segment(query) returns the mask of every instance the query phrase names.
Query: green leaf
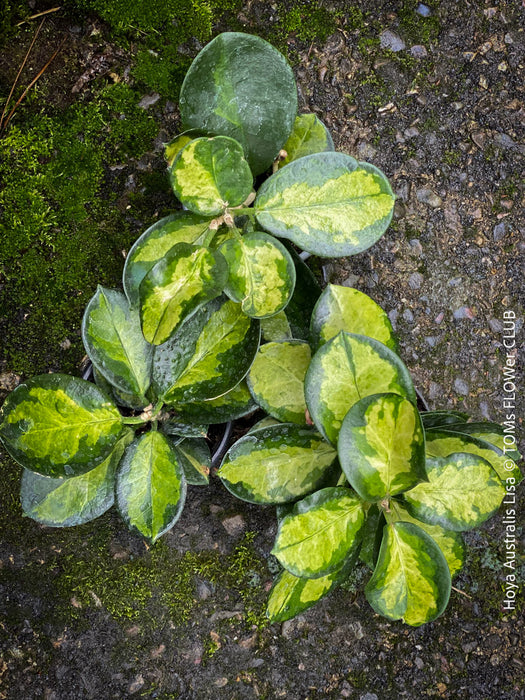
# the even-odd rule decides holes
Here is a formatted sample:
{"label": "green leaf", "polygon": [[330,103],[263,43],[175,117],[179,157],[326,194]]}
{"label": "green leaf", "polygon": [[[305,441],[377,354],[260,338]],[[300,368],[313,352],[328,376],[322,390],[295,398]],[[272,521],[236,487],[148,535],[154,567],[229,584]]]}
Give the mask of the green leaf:
{"label": "green leaf", "polygon": [[59,374],[50,374],[35,377],[19,385],[7,398],[1,409],[0,437],[9,453],[22,467],[46,476],[58,477],[73,476],[87,472],[105,460],[113,448],[122,430],[122,419],[115,405],[93,384],[78,378]]}
{"label": "green leaf", "polygon": [[227,208],[241,205],[251,193],[253,180],[249,165],[244,158],[242,146],[234,139],[223,136],[210,138],[198,138],[191,141],[178,153],[170,169],[170,181],[175,194],[185,207],[197,214],[214,217],[223,214]]}
{"label": "green leaf", "polygon": [[391,517],[396,522],[401,521],[415,524],[432,537],[442,552],[447,562],[452,578],[462,568],[465,558],[465,549],[461,533],[444,529],[444,528],[438,525],[431,525],[423,522],[411,516],[407,509],[401,504],[394,500],[390,501]]}
{"label": "green leaf", "polygon": [[242,33],[221,33],[198,54],[187,73],[181,89],[180,102],[181,119],[185,128],[198,128],[213,133],[232,137],[241,143],[253,173],[257,175],[265,171],[271,164],[291,132],[297,109],[297,93],[292,70],[280,53],[261,38]]}
{"label": "green leaf", "polygon": [[377,394],[363,398],[353,405],[343,420],[338,441],[338,453],[342,468],[350,484],[365,501],[378,501],[406,491],[421,481],[426,479],[425,464],[425,445],[424,434],[419,413],[411,402],[397,394]]}
{"label": "green leaf", "polygon": [[176,245],[180,243],[195,244],[203,244],[210,235],[210,217],[201,217],[189,211],[180,211],[161,219],[145,231],[134,244],[126,257],[123,274],[123,282],[124,290],[128,299],[133,306],[138,306],[140,299],[139,290],[141,282],[150,270]]}
{"label": "green leaf", "polygon": [[296,275],[293,260],[284,246],[268,234],[258,232],[241,237],[228,240],[220,248],[221,253],[227,261],[229,272],[225,293],[234,301],[241,303],[244,313],[255,318],[266,318],[274,315],[283,309],[288,303],[294,290]]}
{"label": "green leaf", "polygon": [[281,311],[276,314],[268,318],[261,319],[261,331],[263,339],[268,342],[279,342],[292,339],[292,331],[285,311]]}
{"label": "green leaf", "polygon": [[205,439],[199,438],[187,438],[175,446],[174,449],[185,476],[187,483],[193,485],[207,485],[209,482],[209,475],[211,467],[211,457],[209,447]]}
{"label": "green leaf", "polygon": [[294,249],[291,243],[284,241],[286,247],[291,256],[295,266],[296,272],[296,282],[294,292],[288,304],[284,310],[291,334],[292,338],[310,341],[310,319],[315,304],[321,293],[321,288],[314,275],[308,266],[300,257]]}
{"label": "green leaf", "polygon": [[427,458],[426,470],[429,482],[420,483],[404,494],[407,509],[417,519],[455,531],[469,530],[481,524],[497,511],[505,495],[505,489],[496,472],[486,460],[476,455],[465,453],[456,453],[444,458]]}
{"label": "green leaf", "polygon": [[451,587],[451,578],[447,563],[439,547],[429,535],[416,525],[404,522],[397,522],[384,527],[383,541],[374,573],[365,589],[366,596],[373,609],[378,613],[392,620],[402,620],[412,626],[419,626],[436,618],[442,614],[448,603]]}
{"label": "green leaf", "polygon": [[487,441],[470,435],[449,431],[447,425],[443,428],[428,430],[426,434],[426,452],[429,457],[445,457],[457,452],[464,452],[480,456],[490,463],[503,482],[510,477],[518,484],[522,479],[522,473],[510,455],[506,455],[501,449]]}
{"label": "green leaf", "polygon": [[376,504],[371,504],[366,514],[366,519],[362,531],[362,544],[359,551],[359,557],[372,571],[375,568],[380,549],[385,521],[384,513],[382,509],[380,510]]}
{"label": "green leaf", "polygon": [[240,305],[221,297],[202,308],[167,342],[155,349],[153,371],[153,386],[167,404],[176,404],[217,398],[234,388],[244,377],[253,361],[259,345],[260,332],[259,323],[244,314]]}
{"label": "green leaf", "polygon": [[336,444],[342,422],[349,409],[360,399],[376,393],[395,393],[405,397],[415,404],[416,398],[409,372],[396,354],[378,341],[364,336],[341,332],[322,346],[313,357],[305,379],[305,390],[306,402],[311,416],[318,429],[332,444]]}
{"label": "green leaf", "polygon": [[152,543],[171,528],[181,515],[186,495],[186,481],[174,449],[167,438],[157,431],[151,431],[142,435],[127,448],[121,462],[117,476],[116,493],[118,509],[129,528],[136,531]]}
{"label": "green leaf", "polygon": [[506,431],[500,424],[489,422],[474,422],[466,423],[462,421],[452,422],[441,426],[444,431],[468,435],[472,437],[489,443],[516,462],[521,459],[521,455],[516,448],[514,431]]}
{"label": "green leaf", "polygon": [[289,239],[301,248],[322,257],[338,257],[356,254],[370,247],[382,236],[391,221],[395,199],[388,181],[382,172],[374,166],[364,162],[360,163],[353,158],[341,153],[325,153],[311,155],[292,162],[268,178],[260,188],[254,206],[258,222],[264,229],[277,236]]}
{"label": "green leaf", "polygon": [[[134,395],[143,398],[150,385],[153,347],[145,341],[141,329],[139,311],[131,309],[125,295],[120,292],[104,288],[99,285],[96,293],[86,307],[82,325],[82,336],[85,348],[93,364],[108,381],[121,392]],[[142,405],[146,406],[148,402],[144,397]]]}
{"label": "green leaf", "polygon": [[52,527],[67,527],[83,524],[95,519],[111,508],[114,502],[115,473],[124,451],[134,438],[133,430],[127,429],[123,433],[113,450],[103,462],[87,473],[68,478],[56,478],[44,476],[25,469],[23,473],[21,485],[21,503],[25,514],[40,523]]}
{"label": "green leaf", "polygon": [[351,549],[359,543],[361,530],[364,520],[362,502],[349,488],[333,487],[320,490],[296,504],[293,512],[281,521],[272,554],[276,556],[283,567],[298,577],[316,578],[324,576],[340,568]]}
{"label": "green leaf", "polygon": [[160,427],[163,433],[170,436],[186,438],[206,438],[207,436],[209,426],[204,424],[190,424],[172,419],[167,420],[162,422]]}
{"label": "green leaf", "polygon": [[422,420],[425,430],[436,427],[444,426],[450,423],[454,423],[466,421],[469,417],[467,414],[456,411],[425,411],[422,415]]}
{"label": "green leaf", "polygon": [[304,394],[304,380],[311,358],[311,351],[308,344],[300,341],[291,341],[280,343],[268,343],[261,346],[249,371],[247,378],[249,388],[257,403],[268,413],[275,418],[283,422],[293,422],[301,425],[306,424],[306,404]]}
{"label": "green leaf", "polygon": [[163,259],[158,262],[145,276],[140,286],[141,316],[143,333],[147,341],[155,345],[163,344],[180,326],[184,320],[189,318],[204,304],[220,295],[226,283],[228,273],[226,263],[221,255],[205,248],[179,243],[168,251]]}
{"label": "green leaf", "polygon": [[321,120],[313,113],[303,114],[297,116],[291,133],[283,147],[287,154],[285,158],[278,163],[279,168],[293,161],[305,156],[321,152],[330,151],[334,151],[334,146],[332,138],[327,128]]}
{"label": "green leaf", "polygon": [[311,318],[311,331],[314,345],[318,347],[334,337],[340,330],[367,336],[379,341],[394,351],[398,352],[398,347],[389,318],[385,312],[369,297],[356,289],[329,284],[318,299]]}
{"label": "green leaf", "polygon": [[218,474],[226,488],[237,497],[252,503],[263,504],[276,504],[294,501],[319,488],[323,483],[337,456],[335,450],[323,440],[316,431],[291,424],[281,424],[258,430],[241,438],[228,451],[220,467]]}
{"label": "green leaf", "polygon": [[355,551],[348,559],[341,568],[323,577],[317,578],[304,578],[297,577],[285,570],[278,576],[270,592],[267,608],[267,615],[271,622],[284,622],[305,611],[336,588],[344,581],[355,564],[356,555]]}
{"label": "green leaf", "polygon": [[258,407],[249,390],[246,381],[243,380],[232,389],[220,396],[214,399],[184,403],[177,403],[177,412],[186,420],[193,422],[205,422],[209,424],[223,423],[236,420],[255,411]]}
{"label": "green leaf", "polygon": [[210,136],[209,134],[205,134],[202,130],[196,129],[191,129],[177,135],[171,140],[165,144],[164,155],[169,168],[172,165],[175,159],[182,149],[189,143],[196,138],[204,136]]}
{"label": "green leaf", "polygon": [[93,375],[95,383],[98,387],[110,397],[114,399],[117,405],[135,410],[138,410],[143,408],[151,402],[143,396],[138,395],[120,391],[115,387],[93,366]]}

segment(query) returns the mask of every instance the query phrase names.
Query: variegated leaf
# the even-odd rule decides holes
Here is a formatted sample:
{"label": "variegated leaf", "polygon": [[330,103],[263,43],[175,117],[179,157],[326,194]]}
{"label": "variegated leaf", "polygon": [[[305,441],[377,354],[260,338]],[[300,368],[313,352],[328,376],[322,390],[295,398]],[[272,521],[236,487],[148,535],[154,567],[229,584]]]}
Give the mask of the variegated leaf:
{"label": "variegated leaf", "polygon": [[294,262],[296,273],[296,282],[294,292],[288,304],[284,310],[290,329],[292,337],[310,342],[310,319],[315,304],[321,293],[321,288],[314,275],[308,266],[295,251],[293,247],[289,242],[285,241],[285,244]]}
{"label": "variegated leaf", "polygon": [[73,476],[87,472],[105,460],[115,445],[122,430],[122,419],[115,405],[93,384],[78,378],[60,374],[49,374],[35,377],[19,385],[7,398],[1,409],[0,437],[10,455],[25,468],[45,476],[58,477]]}
{"label": "variegated leaf", "polygon": [[192,422],[200,422],[204,421],[209,424],[223,423],[236,420],[255,411],[258,407],[249,390],[246,381],[242,380],[232,389],[231,389],[217,398],[199,401],[194,401],[186,403],[177,403],[177,412],[186,420]]}
{"label": "variegated leaf", "polygon": [[243,437],[232,446],[224,458],[218,474],[226,488],[239,498],[256,504],[276,504],[294,501],[316,490],[322,485],[337,457],[336,452],[315,430],[290,424],[281,424],[260,429]]}
{"label": "variegated leaf", "polygon": [[305,390],[306,402],[311,416],[318,429],[332,444],[336,444],[342,422],[349,409],[361,398],[378,393],[395,393],[405,397],[415,404],[416,398],[409,372],[396,354],[380,342],[364,336],[341,332],[322,346],[313,357],[305,379]]}
{"label": "variegated leaf", "polygon": [[469,530],[481,524],[497,511],[505,495],[505,489],[496,472],[486,460],[476,455],[465,453],[455,453],[443,458],[428,458],[426,466],[428,481],[419,484],[403,495],[408,510],[416,518],[424,522],[455,531]]}
{"label": "variegated leaf", "polygon": [[241,143],[253,173],[257,175],[265,171],[271,164],[291,132],[297,109],[297,93],[292,70],[280,53],[261,38],[243,33],[221,33],[201,51],[193,62],[182,85],[180,100],[181,118],[185,128],[203,129],[208,132],[232,137]]}
{"label": "variegated leaf", "polygon": [[132,429],[126,429],[108,457],[100,464],[89,472],[68,478],[56,478],[44,476],[25,469],[23,473],[21,485],[21,503],[25,514],[38,522],[51,527],[67,527],[83,524],[97,518],[111,508],[114,502],[115,474],[124,451],[134,438]]}
{"label": "variegated leaf", "polygon": [[117,291],[103,288],[99,285],[96,293],[87,306],[84,315],[82,325],[82,336],[85,348],[93,364],[108,381],[121,392],[133,395],[140,399],[143,407],[149,402],[144,398],[150,384],[153,348],[144,338],[141,330],[139,310],[131,309],[125,295]]}
{"label": "variegated leaf", "polygon": [[138,306],[140,297],[139,292],[140,284],[148,272],[178,243],[185,243],[195,245],[204,244],[212,234],[209,229],[210,217],[202,217],[188,211],[180,211],[161,219],[145,231],[137,240],[131,248],[126,258],[123,273],[123,282],[124,290],[129,301],[134,306]]}
{"label": "variegated leaf", "polygon": [[281,343],[268,343],[261,346],[249,371],[247,378],[249,388],[257,403],[269,414],[280,421],[301,424],[306,424],[306,404],[304,394],[304,380],[311,358],[311,351],[308,344],[300,341],[290,341]]}
{"label": "variegated leaf", "polygon": [[448,431],[445,425],[443,428],[428,430],[426,434],[426,452],[428,457],[444,457],[457,452],[464,452],[479,456],[489,462],[503,481],[510,477],[514,479],[516,484],[522,480],[521,471],[510,455],[506,455],[501,449],[487,441],[470,435]]}
{"label": "variegated leaf", "polygon": [[119,511],[130,529],[135,530],[149,541],[154,542],[163,534],[173,527],[182,512],[186,494],[186,481],[174,449],[167,438],[157,431],[150,431],[142,435],[127,448],[122,459],[117,475],[116,494]]}
{"label": "variegated leaf", "polygon": [[438,525],[431,525],[415,518],[411,516],[407,509],[400,503],[393,499],[390,503],[391,517],[395,523],[399,521],[412,523],[418,526],[432,538],[438,545],[446,560],[452,577],[462,568],[465,558],[465,549],[463,541],[463,537],[460,532],[447,530]]}
{"label": "variegated leaf", "polygon": [[163,421],[160,426],[162,431],[164,434],[178,438],[206,438],[207,436],[209,426],[204,424],[193,424],[182,422],[179,420],[168,418],[168,420]]}
{"label": "variegated leaf", "polygon": [[244,377],[253,361],[259,345],[260,331],[259,322],[248,317],[243,313],[240,305],[221,297],[202,308],[167,342],[155,349],[153,371],[153,387],[167,404],[186,404],[192,401],[202,401],[219,397],[234,388]]}
{"label": "variegated leaf", "polygon": [[419,626],[436,618],[444,611],[449,599],[451,587],[451,579],[448,565],[439,547],[429,535],[413,523],[397,522],[385,526],[383,541],[374,573],[365,589],[366,596],[373,609],[378,613],[392,620],[402,620],[412,626]]}
{"label": "variegated leaf", "polygon": [[269,318],[261,319],[261,331],[263,339],[268,342],[280,342],[292,339],[292,331],[285,311],[281,311]]}
{"label": "variegated leaf", "polygon": [[293,261],[285,247],[274,238],[264,233],[257,232],[240,237],[228,240],[219,249],[228,264],[229,274],[225,292],[232,300],[241,303],[244,313],[255,318],[266,318],[274,315],[280,311],[288,304],[294,289],[296,276]]}
{"label": "variegated leaf", "polygon": [[205,439],[201,438],[186,438],[175,446],[174,449],[185,476],[187,483],[191,485],[207,485],[209,481],[209,475],[211,467],[211,458],[209,446]]}
{"label": "variegated leaf", "polygon": [[281,521],[275,544],[272,551],[283,567],[298,577],[316,578],[324,576],[340,568],[352,548],[360,542],[360,535],[364,520],[363,503],[350,489],[340,487],[324,488],[307,497],[295,505],[293,512]]}
{"label": "variegated leaf", "polygon": [[370,247],[382,236],[391,221],[395,197],[384,174],[374,166],[364,162],[360,163],[346,154],[325,152],[311,155],[292,162],[278,171],[265,181],[259,190],[254,206],[258,222],[264,229],[277,236],[289,239],[301,248],[322,257],[338,257],[356,254]]}
{"label": "variegated leaf", "polygon": [[329,284],[318,299],[311,318],[311,328],[313,344],[318,347],[334,337],[340,330],[367,336],[379,341],[394,351],[398,352],[398,347],[388,315],[370,297],[356,289]]}
{"label": "variegated leaf", "polygon": [[290,162],[311,154],[328,151],[334,151],[334,146],[332,138],[329,131],[322,121],[314,113],[300,114],[296,117],[292,131],[283,147],[287,155],[283,160],[279,161],[278,166],[282,167]]}
{"label": "variegated leaf", "polygon": [[95,383],[98,387],[110,397],[114,399],[117,405],[126,408],[130,408],[134,410],[138,410],[143,408],[151,402],[144,397],[144,396],[122,392],[115,387],[93,366],[93,375]]}
{"label": "variegated leaf", "polygon": [[228,271],[226,263],[221,255],[204,248],[181,243],[169,250],[163,259],[158,262],[146,275],[140,285],[141,319],[144,336],[148,342],[158,346],[168,340],[184,321],[189,318],[204,304],[220,295],[226,283]]}
{"label": "variegated leaf", "polygon": [[305,611],[340,585],[348,576],[356,561],[356,550],[341,567],[341,568],[323,577],[313,579],[296,577],[287,570],[282,571],[276,580],[270,592],[267,607],[267,615],[271,622],[284,622]]}
{"label": "variegated leaf", "polygon": [[204,136],[210,136],[210,134],[205,134],[202,130],[196,129],[191,129],[177,135],[167,143],[165,144],[164,153],[165,160],[166,160],[169,168],[172,165],[175,159],[180,152],[188,143],[196,138]]}
{"label": "variegated leaf", "polygon": [[244,158],[242,146],[233,139],[223,135],[210,138],[203,137],[192,140],[179,152],[170,168],[170,181],[175,194],[185,207],[197,214],[211,217],[223,214],[227,208],[240,205],[247,199],[252,190],[253,178],[248,164]]}
{"label": "variegated leaf", "polygon": [[340,462],[350,484],[365,501],[378,501],[406,491],[416,485],[419,481],[426,480],[425,463],[425,445],[424,434],[419,413],[411,402],[397,394],[385,393],[365,397],[353,405],[343,420],[338,441],[338,451]]}
{"label": "variegated leaf", "polygon": [[490,422],[468,422],[458,421],[456,422],[451,422],[441,426],[442,430],[469,436],[489,443],[516,462],[521,459],[521,455],[516,448],[516,443],[515,432],[513,428],[509,430],[498,424]]}
{"label": "variegated leaf", "polygon": [[438,410],[436,411],[425,411],[422,415],[422,420],[425,430],[437,427],[442,427],[448,424],[467,421],[469,417],[467,414],[456,411],[442,411]]}
{"label": "variegated leaf", "polygon": [[359,558],[373,571],[376,565],[381,544],[385,519],[383,510],[379,508],[376,504],[371,504],[366,513],[366,519],[362,531],[362,544],[359,553]]}

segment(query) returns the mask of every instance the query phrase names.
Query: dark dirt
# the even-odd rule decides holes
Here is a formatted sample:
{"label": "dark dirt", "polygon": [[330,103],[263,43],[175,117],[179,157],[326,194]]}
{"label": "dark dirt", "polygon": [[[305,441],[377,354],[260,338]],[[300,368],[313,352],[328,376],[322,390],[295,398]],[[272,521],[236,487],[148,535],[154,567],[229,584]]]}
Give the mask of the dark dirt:
{"label": "dark dirt", "polygon": [[[504,590],[505,528],[502,514],[466,537],[469,553],[465,567],[455,580],[450,604],[441,619],[416,629],[382,619],[370,609],[361,591],[367,572],[359,568],[354,581],[291,622],[273,626],[264,622],[264,602],[275,568],[269,553],[276,530],[273,512],[238,502],[213,479],[209,489],[192,489],[183,516],[173,531],[151,550],[127,531],[114,513],[72,531],[54,531],[22,518],[17,501],[19,469],[0,453],[4,473],[0,561],[0,698],[63,700],[139,697],[242,700],[252,698],[384,700],[429,697],[512,700],[525,697],[525,637],[522,589],[514,613],[503,610]],[[298,80],[301,110],[317,112],[332,131],[336,147],[384,169],[398,197],[393,226],[373,248],[353,258],[315,265],[323,280],[354,286],[371,295],[390,315],[400,339],[401,353],[430,407],[464,409],[475,417],[503,421],[504,312],[515,312],[517,344],[523,358],[525,244],[524,195],[524,9],[518,1],[463,2],[429,2],[430,20],[421,23],[422,6],[416,2],[320,3],[337,14],[336,29],[325,42],[303,41],[296,30],[285,38]],[[68,34],[67,57],[57,60],[54,98],[59,106],[84,98],[98,77],[126,71],[127,57],[96,19],[79,24],[56,16],[48,26],[49,47],[55,45],[52,28]],[[162,171],[161,144],[178,126],[176,105],[163,99],[144,105],[160,126],[155,150],[127,164],[123,176],[108,181],[118,190],[118,207],[128,206],[136,173]],[[279,4],[249,2],[244,4],[234,27],[265,35],[278,20]],[[165,191],[152,195],[150,211],[129,216],[130,241],[170,203]],[[518,503],[519,577],[523,587],[523,496]],[[10,55],[18,55],[15,36],[2,58],[2,81],[13,77]],[[17,368],[1,364],[3,390],[17,380]],[[523,436],[523,383],[520,379],[517,434]],[[199,46],[191,41],[184,49],[194,56]]]}

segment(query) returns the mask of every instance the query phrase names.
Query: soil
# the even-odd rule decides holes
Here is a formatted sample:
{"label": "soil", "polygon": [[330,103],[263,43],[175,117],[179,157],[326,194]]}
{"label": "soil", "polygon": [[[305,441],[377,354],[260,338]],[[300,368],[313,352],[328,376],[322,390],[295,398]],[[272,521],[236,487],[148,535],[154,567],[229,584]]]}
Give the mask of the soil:
{"label": "soil", "polygon": [[[74,530],[56,531],[23,518],[17,500],[20,469],[0,452],[4,473],[0,559],[0,698],[67,700],[134,697],[241,700],[255,698],[379,700],[428,697],[513,700],[525,697],[525,634],[523,610],[524,536],[523,489],[516,505],[519,552],[516,575],[521,587],[514,610],[505,610],[505,526],[502,512],[466,538],[468,553],[465,567],[456,579],[448,610],[434,622],[415,629],[377,616],[367,604],[362,589],[369,573],[363,568],[342,588],[293,621],[269,626],[264,617],[265,600],[276,569],[270,552],[277,528],[273,511],[239,502],[212,477],[209,488],[192,488],[181,521],[153,549],[129,533],[114,512]],[[524,10],[520,2],[363,2],[348,7],[346,2],[319,3],[333,18],[333,31],[323,42],[296,28],[280,34],[297,76],[301,111],[315,111],[331,129],[336,148],[379,166],[387,175],[398,198],[392,227],[375,246],[354,258],[313,262],[321,280],[359,288],[387,310],[399,337],[402,356],[431,408],[460,409],[479,419],[505,421],[503,371],[507,354],[503,336],[515,333],[518,356],[524,357],[525,190],[524,185]],[[53,52],[59,35],[67,36],[66,53],[47,73],[59,109],[88,97],[94,81],[113,72],[125,76],[128,54],[97,17],[74,20],[57,12],[47,20],[47,48],[38,59]],[[158,136],[151,151],[127,162],[123,175],[111,181],[123,212],[132,200],[135,175],[162,169],[162,142],[178,131],[177,106],[163,95],[144,92],[142,106],[158,124]],[[233,28],[268,36],[287,4],[248,1],[213,31]],[[149,207],[128,218],[130,242],[166,207],[167,194],[152,194]],[[17,34],[6,46],[0,64],[3,96],[20,60]],[[4,361],[0,366],[0,388],[5,392],[20,380],[20,368]],[[520,378],[517,431],[523,437],[523,382]],[[198,51],[199,42],[190,40],[181,48],[191,57]],[[59,347],[51,368],[60,369],[65,349]],[[303,23],[308,23],[308,3],[298,3]],[[20,323],[20,316],[8,317],[8,325]]]}

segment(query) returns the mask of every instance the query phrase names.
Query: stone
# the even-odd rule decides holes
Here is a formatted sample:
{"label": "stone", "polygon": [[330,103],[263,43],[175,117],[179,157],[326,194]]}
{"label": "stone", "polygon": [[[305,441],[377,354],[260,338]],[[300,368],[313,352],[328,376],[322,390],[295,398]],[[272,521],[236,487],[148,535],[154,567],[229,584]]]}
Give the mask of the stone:
{"label": "stone", "polygon": [[495,242],[498,242],[504,238],[506,234],[506,222],[502,221],[494,227],[493,232],[493,238]]}
{"label": "stone", "polygon": [[156,93],[152,93],[154,94],[146,95],[139,101],[138,106],[143,109],[147,109],[151,106],[155,104],[160,98],[160,94]]}
{"label": "stone", "polygon": [[441,198],[431,190],[426,188],[421,189],[417,190],[416,195],[418,201],[425,204],[429,205],[433,208],[437,208],[441,206],[442,202]]}
{"label": "stone", "polygon": [[410,288],[415,290],[420,288],[424,280],[424,278],[422,274],[418,272],[415,272],[410,275],[408,282]]}
{"label": "stone", "polygon": [[410,48],[410,53],[413,57],[418,59],[425,58],[428,56],[428,52],[425,46],[421,45],[415,45]]}
{"label": "stone", "polygon": [[381,48],[388,49],[394,52],[398,52],[404,50],[406,47],[405,43],[401,37],[396,33],[389,30],[384,30],[380,35],[380,44]]}
{"label": "stone", "polygon": [[459,394],[465,396],[469,394],[469,385],[463,379],[457,378],[454,382],[454,390]]}
{"label": "stone", "polygon": [[222,525],[229,535],[234,536],[238,536],[243,533],[246,528],[246,522],[244,518],[240,513],[236,515],[227,517],[222,520]]}

